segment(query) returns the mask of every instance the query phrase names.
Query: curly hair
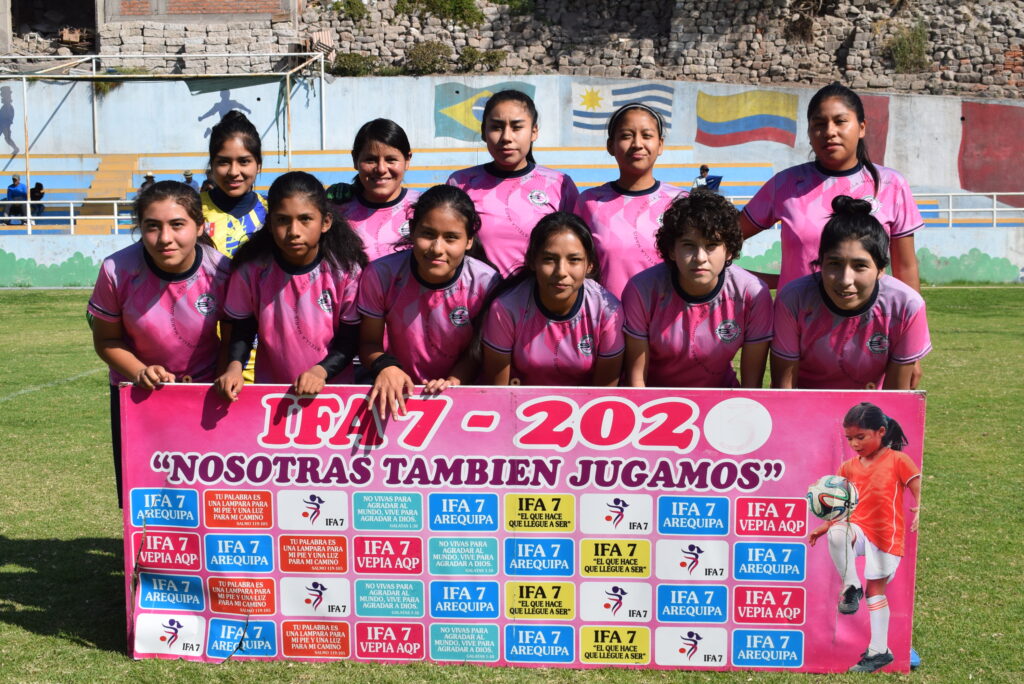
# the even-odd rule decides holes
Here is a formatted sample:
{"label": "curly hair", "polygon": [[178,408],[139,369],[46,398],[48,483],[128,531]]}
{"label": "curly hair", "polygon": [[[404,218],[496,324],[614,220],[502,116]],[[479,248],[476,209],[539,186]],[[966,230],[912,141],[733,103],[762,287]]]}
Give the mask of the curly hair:
{"label": "curly hair", "polygon": [[677,240],[690,229],[696,230],[705,240],[723,242],[731,257],[727,265],[740,255],[743,239],[739,223],[739,212],[728,199],[714,192],[701,188],[696,188],[687,195],[679,195],[663,215],[663,223],[656,235],[656,243],[658,251],[663,260],[667,262],[672,261]]}

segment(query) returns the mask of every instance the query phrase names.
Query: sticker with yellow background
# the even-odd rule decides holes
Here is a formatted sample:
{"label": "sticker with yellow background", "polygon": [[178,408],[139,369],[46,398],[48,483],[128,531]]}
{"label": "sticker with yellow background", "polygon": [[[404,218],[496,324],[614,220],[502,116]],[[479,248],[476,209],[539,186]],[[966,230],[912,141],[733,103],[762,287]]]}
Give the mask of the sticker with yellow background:
{"label": "sticker with yellow background", "polygon": [[505,530],[512,532],[572,532],[576,529],[575,496],[568,494],[513,494],[505,494]]}
{"label": "sticker with yellow background", "polygon": [[532,619],[552,619],[571,620],[575,618],[575,584],[570,582],[527,582],[507,581],[505,585],[505,615],[509,618]]}

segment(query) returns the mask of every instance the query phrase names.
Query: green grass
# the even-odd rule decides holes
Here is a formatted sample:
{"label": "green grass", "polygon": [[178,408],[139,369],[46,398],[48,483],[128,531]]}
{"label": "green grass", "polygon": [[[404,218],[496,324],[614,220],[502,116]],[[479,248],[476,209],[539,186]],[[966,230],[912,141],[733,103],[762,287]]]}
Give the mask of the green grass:
{"label": "green grass", "polygon": [[[113,492],[105,373],[93,352],[83,314],[87,291],[0,291],[0,511],[0,681],[36,681],[304,681],[346,679],[356,682],[598,682],[806,682],[861,681],[847,676],[606,670],[588,672],[463,666],[260,663],[197,664],[178,661],[133,661],[126,656],[120,519]],[[935,350],[925,361],[923,386],[929,393],[914,644],[924,659],[924,668],[908,676],[884,675],[883,680],[922,683],[1024,681],[1024,600],[1021,596],[1024,514],[1016,496],[1024,475],[1024,288],[925,289]]]}

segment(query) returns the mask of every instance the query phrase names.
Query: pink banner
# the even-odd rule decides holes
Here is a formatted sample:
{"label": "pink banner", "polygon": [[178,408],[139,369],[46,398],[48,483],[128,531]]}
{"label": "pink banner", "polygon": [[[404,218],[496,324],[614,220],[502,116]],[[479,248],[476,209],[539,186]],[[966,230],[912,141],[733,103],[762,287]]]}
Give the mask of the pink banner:
{"label": "pink banner", "polygon": [[[854,456],[846,442],[842,418],[857,402],[873,401],[905,429],[912,463],[921,465],[925,401],[918,393],[556,388],[456,388],[439,397],[410,400],[408,416],[382,424],[367,408],[363,387],[332,386],[315,398],[297,398],[274,386],[247,386],[238,402],[228,407],[205,385],[173,385],[154,392],[121,388],[125,494],[125,546],[130,650],[136,658],[350,660],[383,662],[432,661],[563,667],[634,666],[714,670],[785,669],[814,672],[844,671],[857,662],[869,642],[869,607],[841,615],[836,605],[843,586],[824,538],[812,548],[807,535],[821,522],[807,511],[806,487]],[[888,645],[896,658],[888,670],[908,671],[918,535],[907,530],[904,556],[885,592],[890,614]]]}

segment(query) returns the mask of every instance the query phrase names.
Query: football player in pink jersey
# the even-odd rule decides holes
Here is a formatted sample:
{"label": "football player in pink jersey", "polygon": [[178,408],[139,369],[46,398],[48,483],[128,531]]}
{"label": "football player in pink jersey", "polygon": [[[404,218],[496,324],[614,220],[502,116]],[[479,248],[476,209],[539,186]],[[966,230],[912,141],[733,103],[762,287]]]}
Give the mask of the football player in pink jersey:
{"label": "football player in pink jersey", "polygon": [[621,297],[628,280],[639,272],[660,262],[655,236],[663,214],[676,196],[688,194],[686,190],[662,183],[654,178],[655,162],[664,149],[664,121],[657,111],[643,104],[631,103],[621,107],[609,118],[607,148],[618,164],[619,172],[618,180],[585,191],[580,195],[575,211],[592,228],[602,275],[602,285],[617,297]]}
{"label": "football player in pink jersey", "polygon": [[177,181],[160,181],[136,197],[134,209],[142,240],[105,258],[87,308],[92,320],[94,348],[100,357],[110,368],[110,400],[112,439],[119,506],[121,502],[120,415],[117,384],[125,380],[147,389],[178,381],[212,382],[218,370],[218,348],[217,323],[228,285],[228,260],[216,250],[203,229],[203,214],[199,196],[192,188]]}
{"label": "football player in pink jersey", "polygon": [[779,291],[775,304],[775,332],[772,344],[772,386],[779,388],[853,389],[910,389],[915,364],[932,350],[923,300],[918,292],[896,278],[885,274],[889,252],[889,236],[872,212],[871,202],[839,195],[832,201],[833,213],[822,232],[818,257],[813,264],[821,270],[790,282]]}
{"label": "football player in pink jersey", "polygon": [[585,223],[577,215],[560,212],[542,218],[532,232],[526,254],[526,264],[496,289],[486,313],[482,333],[484,382],[496,385],[514,384],[580,386],[617,386],[621,372],[624,343],[622,333],[622,312],[620,302],[596,282],[600,271],[591,234]]}
{"label": "football player in pink jersey", "polygon": [[[632,276],[621,299],[625,313],[626,352],[625,357],[626,378],[631,387],[761,387],[772,333],[772,303],[769,289],[761,280],[731,262],[739,255],[742,244],[737,211],[728,199],[702,188],[677,197],[664,215],[663,224],[657,233],[657,247],[663,262]],[[741,355],[739,383],[731,363],[738,351]]]}
{"label": "football player in pink jersey", "polygon": [[352,155],[357,175],[353,183],[338,183],[328,188],[328,197],[339,216],[346,219],[363,242],[368,258],[372,260],[392,253],[409,233],[409,213],[420,192],[402,187],[403,180],[412,158],[412,151],[405,131],[396,122],[379,117],[364,124],[357,133],[352,148]]}
{"label": "football player in pink jersey", "polygon": [[359,274],[367,262],[361,242],[344,220],[334,218],[321,182],[309,173],[294,171],[281,175],[268,189],[268,223],[251,237],[236,254],[224,311],[233,328],[228,346],[228,369],[215,381],[219,392],[233,402],[242,388],[242,365],[248,357],[258,332],[260,351],[256,358],[255,377],[257,383],[291,384],[295,394],[317,394],[327,382],[348,380],[338,376],[354,357],[358,343],[359,318],[355,305]]}
{"label": "football player in pink jersey", "polygon": [[504,277],[523,264],[531,229],[544,216],[557,211],[573,211],[579,193],[571,178],[559,172],[536,164],[532,154],[532,145],[538,134],[538,114],[532,99],[523,92],[505,89],[491,96],[485,106],[482,119],[482,136],[493,161],[487,164],[457,171],[450,176],[447,183],[463,189],[472,199],[482,220],[481,236],[487,246],[487,255]]}
{"label": "football player in pink jersey", "polygon": [[390,254],[373,261],[362,274],[357,304],[361,317],[360,358],[375,376],[369,402],[378,401],[381,417],[390,412],[405,413],[404,396],[414,391],[414,383],[425,384],[424,393],[429,394],[472,381],[476,377],[478,362],[468,351],[474,338],[476,323],[487,295],[500,279],[493,267],[469,255],[481,223],[471,199],[460,189],[445,184],[430,188],[420,196],[411,219],[410,250]]}

